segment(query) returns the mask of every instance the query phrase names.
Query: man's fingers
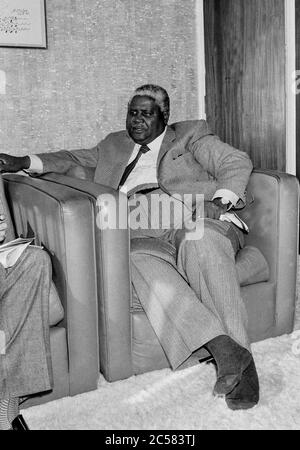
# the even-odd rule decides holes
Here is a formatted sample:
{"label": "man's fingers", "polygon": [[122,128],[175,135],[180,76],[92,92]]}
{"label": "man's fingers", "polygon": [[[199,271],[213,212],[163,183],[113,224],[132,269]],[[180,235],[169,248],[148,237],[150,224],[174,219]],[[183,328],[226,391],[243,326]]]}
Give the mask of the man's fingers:
{"label": "man's fingers", "polygon": [[6,230],[8,226],[7,223],[5,219],[6,219],[4,214],[2,214],[4,213],[0,214],[0,231],[4,231]]}
{"label": "man's fingers", "polygon": [[0,242],[1,242],[5,239],[6,235],[6,232],[8,227],[7,223],[6,223],[4,214],[1,214],[0,217]]}
{"label": "man's fingers", "polygon": [[2,165],[6,165],[7,163],[7,159],[5,155],[0,155],[0,162]]}
{"label": "man's fingers", "polygon": [[5,160],[4,159],[0,159],[0,170],[3,171],[9,171],[10,164]]}
{"label": "man's fingers", "polygon": [[205,208],[204,206],[205,213],[205,217],[212,219],[217,219],[219,218],[221,213],[221,209],[216,205],[212,202],[205,202]]}

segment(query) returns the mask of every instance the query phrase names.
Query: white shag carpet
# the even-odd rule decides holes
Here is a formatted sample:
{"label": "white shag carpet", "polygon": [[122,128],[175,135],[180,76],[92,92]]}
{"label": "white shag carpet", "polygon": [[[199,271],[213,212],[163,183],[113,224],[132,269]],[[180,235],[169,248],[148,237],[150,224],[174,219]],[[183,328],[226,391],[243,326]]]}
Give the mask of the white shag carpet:
{"label": "white shag carpet", "polygon": [[300,430],[300,330],[300,304],[300,268],[298,268],[298,287],[296,319],[293,333],[253,344],[252,348],[260,381],[260,403],[252,409],[245,411],[232,411],[228,409],[224,400],[211,396],[216,377],[213,365],[199,365],[176,372],[166,369],[132,377],[126,380],[109,383],[100,375],[97,391],[61,399],[42,405],[22,410],[22,414],[32,430],[263,430]]}

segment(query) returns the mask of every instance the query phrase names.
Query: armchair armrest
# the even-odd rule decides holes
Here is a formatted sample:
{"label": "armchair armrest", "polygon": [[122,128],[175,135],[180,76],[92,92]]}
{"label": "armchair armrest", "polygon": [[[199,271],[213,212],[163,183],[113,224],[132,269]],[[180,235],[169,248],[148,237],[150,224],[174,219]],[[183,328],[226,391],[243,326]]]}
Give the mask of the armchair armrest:
{"label": "armchair armrest", "polygon": [[[50,173],[42,176],[43,180],[50,181],[60,189],[60,184],[68,187],[89,199],[94,209],[94,244],[96,251],[96,256],[99,316],[100,368],[106,379],[110,381],[121,378],[126,378],[132,374],[131,341],[131,318],[130,312],[131,290],[130,265],[130,241],[128,229],[100,229],[96,224],[100,209],[97,200],[100,195],[110,194],[115,200],[115,207],[119,208],[119,192],[105,186],[81,179],[77,179],[58,174]],[[119,212],[124,214],[123,223],[127,223],[127,210]],[[114,208],[114,204],[109,204],[108,208]],[[126,198],[125,193],[120,196]]]}

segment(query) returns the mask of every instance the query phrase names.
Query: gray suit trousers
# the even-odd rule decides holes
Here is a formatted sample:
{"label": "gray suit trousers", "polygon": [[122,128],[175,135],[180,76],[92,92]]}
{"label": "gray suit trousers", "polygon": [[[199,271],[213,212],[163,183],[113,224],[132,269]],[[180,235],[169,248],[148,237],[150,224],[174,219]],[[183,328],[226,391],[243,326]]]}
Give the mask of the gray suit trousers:
{"label": "gray suit trousers", "polygon": [[52,369],[50,352],[49,329],[49,295],[51,276],[51,267],[48,255],[40,249],[28,247],[16,264],[13,268],[5,269],[0,264],[0,399],[11,397],[21,397],[49,390],[52,386]]}
{"label": "gray suit trousers", "polygon": [[[185,233],[180,230],[166,234],[165,238],[175,247],[173,252],[178,256],[172,260],[169,254],[153,254],[149,251],[131,253],[131,262],[132,282],[144,310],[158,338],[173,369],[183,365],[189,365],[189,361],[195,362],[196,352],[209,341],[219,335],[229,335],[242,346],[250,350],[250,345],[247,334],[247,316],[245,306],[242,300],[235,265],[235,254],[243,244],[243,235],[235,226],[227,222],[209,219],[205,219],[203,238],[196,240],[187,240]],[[164,239],[161,235],[158,239]]]}

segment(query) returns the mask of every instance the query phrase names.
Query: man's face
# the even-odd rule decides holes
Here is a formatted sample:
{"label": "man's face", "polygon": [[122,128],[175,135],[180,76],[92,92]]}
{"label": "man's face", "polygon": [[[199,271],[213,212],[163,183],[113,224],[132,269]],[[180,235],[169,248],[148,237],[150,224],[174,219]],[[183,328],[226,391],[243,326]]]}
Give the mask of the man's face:
{"label": "man's face", "polygon": [[128,108],[126,123],[127,130],[131,138],[138,144],[147,144],[151,142],[163,132],[166,124],[164,117],[160,109],[156,104],[154,100],[146,96],[135,96],[132,100]]}

